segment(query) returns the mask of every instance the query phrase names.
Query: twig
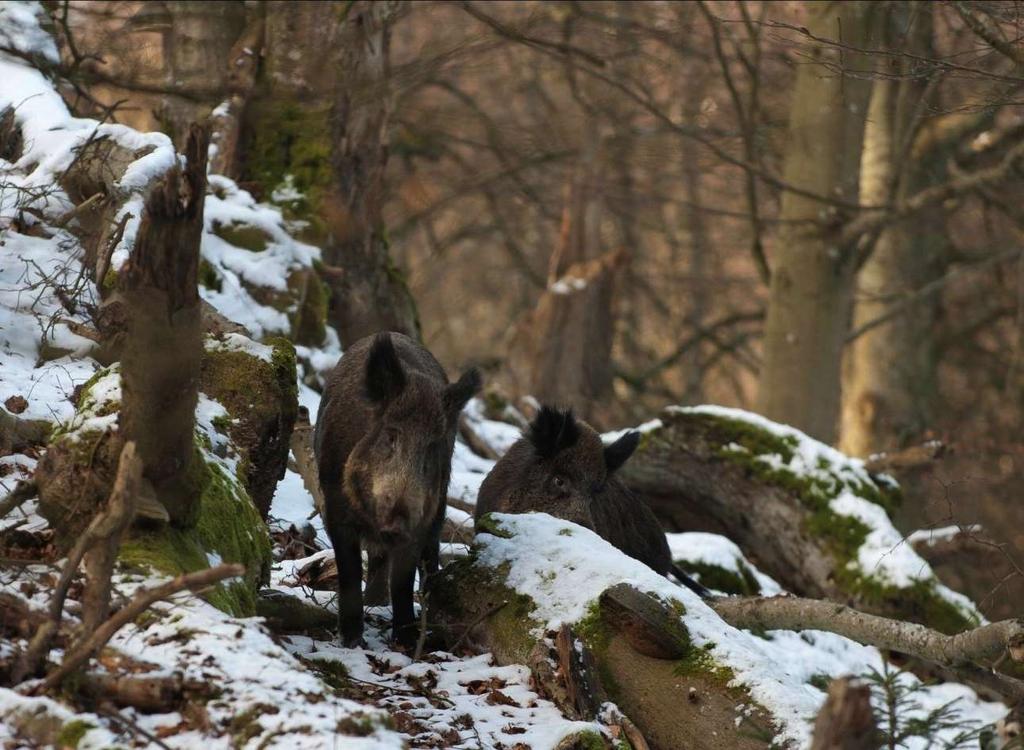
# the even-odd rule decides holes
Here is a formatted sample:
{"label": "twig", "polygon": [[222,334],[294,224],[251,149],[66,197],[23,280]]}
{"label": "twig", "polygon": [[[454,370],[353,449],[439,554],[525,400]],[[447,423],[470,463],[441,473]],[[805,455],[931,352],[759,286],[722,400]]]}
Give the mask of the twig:
{"label": "twig", "polygon": [[473,629],[489,617],[499,611],[507,605],[509,601],[505,600],[491,607],[480,615],[467,626],[459,637],[451,646],[450,652],[454,653]]}
{"label": "twig", "polygon": [[35,480],[21,480],[16,485],[14,490],[2,501],[0,501],[0,518],[4,518],[11,512],[36,495],[38,491],[38,486]]}
{"label": "twig", "polygon": [[120,628],[134,620],[156,602],[166,599],[185,589],[195,592],[229,578],[242,576],[245,572],[244,566],[239,564],[223,564],[212,568],[179,576],[158,586],[138,592],[129,603],[109,618],[71,652],[67,654],[62,664],[41,682],[28,690],[29,694],[35,695],[59,685],[68,675],[82,665],[111,639]]}
{"label": "twig", "polygon": [[105,540],[112,540],[115,550],[119,543],[120,535],[132,517],[135,497],[141,477],[142,468],[140,459],[136,456],[134,443],[129,441],[123,447],[120,458],[118,471],[108,505],[103,511],[96,515],[69,553],[63,569],[50,601],[48,621],[41,626],[13,671],[12,680],[15,685],[36,672],[49,649],[52,640],[62,621],[64,606],[69,588],[85,555],[98,543]]}
{"label": "twig", "polygon": [[101,707],[96,707],[96,712],[105,717],[118,723],[123,727],[154,744],[166,750],[172,749],[158,737],[144,729],[135,722],[122,715],[118,712],[107,710]]}
{"label": "twig", "polygon": [[55,227],[62,228],[68,224],[71,220],[104,197],[102,191],[94,194],[81,203],[75,206],[57,219],[54,224]]}

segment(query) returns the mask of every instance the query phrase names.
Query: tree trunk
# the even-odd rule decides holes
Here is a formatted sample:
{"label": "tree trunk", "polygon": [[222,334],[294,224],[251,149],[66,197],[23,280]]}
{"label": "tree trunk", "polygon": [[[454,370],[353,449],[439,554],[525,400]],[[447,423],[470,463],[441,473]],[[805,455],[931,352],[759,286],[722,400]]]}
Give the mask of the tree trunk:
{"label": "tree trunk", "polygon": [[[937,361],[935,328],[941,311],[940,296],[934,295],[917,302],[891,320],[859,336],[847,352],[844,383],[841,446],[845,453],[860,456],[903,448],[929,425],[936,395]],[[897,81],[887,77],[874,80],[865,136],[861,173],[861,202],[880,205],[894,199],[897,203],[944,177],[945,154],[941,150],[913,148],[904,156],[900,145],[913,134],[929,81],[912,75],[908,58],[892,58],[889,64],[900,69],[881,71],[900,75]],[[853,318],[854,331],[887,313],[891,305],[943,275],[944,218],[941,207],[930,208],[882,230],[873,251],[858,275],[858,291]],[[926,8],[917,13],[902,6],[888,6],[885,16],[888,47],[909,45],[914,53],[925,57],[931,53],[932,15]]]}
{"label": "tree trunk", "polygon": [[571,265],[564,275],[543,292],[535,308],[517,323],[512,333],[504,374],[511,392],[514,396],[531,395],[543,402],[571,406],[583,417],[593,420],[598,416],[597,407],[610,388],[612,376],[610,358],[614,329],[613,305],[616,283],[627,258],[623,251],[612,251],[592,261]]}
{"label": "tree trunk", "polygon": [[571,406],[584,418],[600,421],[599,407],[611,390],[613,375],[611,357],[615,331],[615,295],[620,275],[633,249],[617,250],[599,254],[601,207],[600,182],[602,139],[597,123],[593,123],[586,129],[580,155],[567,188],[558,242],[549,259],[548,286],[535,306],[518,321],[510,338],[504,376],[514,396],[533,396],[543,402]]}
{"label": "tree trunk", "polygon": [[188,525],[198,513],[198,492],[194,430],[202,349],[201,308],[197,284],[205,196],[208,132],[198,126],[191,127],[185,151],[185,168],[177,166],[155,185],[147,199],[133,252],[120,278],[128,316],[128,329],[122,363],[123,404],[119,419],[125,438],[136,442],[147,476],[175,524]]}
{"label": "tree trunk", "polygon": [[880,745],[877,726],[870,702],[870,688],[866,685],[855,685],[851,677],[833,680],[829,687],[828,697],[816,719],[811,750],[876,750]]}
{"label": "tree trunk", "polygon": [[418,339],[421,333],[415,305],[402,274],[389,257],[389,244],[382,213],[385,196],[384,176],[388,157],[388,130],[392,104],[389,79],[390,26],[399,5],[393,2],[356,2],[348,7],[340,39],[342,72],[333,113],[331,162],[335,178],[329,194],[331,238],[324,250],[324,262],[341,268],[344,273],[328,280],[332,290],[328,317],[338,331],[343,347],[380,330],[398,331]]}
{"label": "tree trunk", "polygon": [[[784,180],[789,186],[821,196],[821,200],[789,190],[783,192],[780,215],[781,231],[775,250],[764,342],[764,362],[760,381],[759,410],[769,418],[794,426],[825,442],[832,442],[836,433],[840,391],[840,361],[847,330],[855,263],[854,252],[838,245],[835,234],[841,222],[832,200],[857,203],[857,177],[866,101],[866,84],[841,72],[857,66],[857,54],[821,43],[812,43],[810,53],[819,64],[800,64],[791,106],[788,145],[785,157]],[[868,24],[869,2],[808,3],[807,29],[818,38],[840,40],[843,44],[862,47]]]}
{"label": "tree trunk", "polygon": [[186,0],[172,0],[164,3],[171,18],[170,32],[168,36],[165,61],[168,80],[175,86],[191,89],[208,90],[210,95],[200,100],[171,96],[164,96],[162,118],[164,127],[179,146],[190,134],[190,123],[204,120],[227,94],[233,70],[231,53],[245,26],[246,16],[245,4],[226,0],[205,0],[197,3]]}
{"label": "tree trunk", "polygon": [[397,11],[397,2],[345,2],[268,3],[265,8],[264,57],[243,120],[239,148],[245,159],[239,166],[243,184],[268,197],[283,186],[302,197],[283,200],[288,218],[307,222],[301,238],[323,248],[323,278],[330,290],[327,319],[337,330],[343,347],[379,330],[394,330],[419,338],[416,308],[400,270],[392,263],[383,216],[391,98],[389,79],[389,29]]}

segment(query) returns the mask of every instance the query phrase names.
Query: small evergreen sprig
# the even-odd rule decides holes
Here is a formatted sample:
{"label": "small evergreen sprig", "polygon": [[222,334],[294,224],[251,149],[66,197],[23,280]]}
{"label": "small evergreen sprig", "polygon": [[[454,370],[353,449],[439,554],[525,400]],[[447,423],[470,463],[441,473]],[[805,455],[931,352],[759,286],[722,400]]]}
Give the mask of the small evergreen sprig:
{"label": "small evergreen sprig", "polygon": [[895,669],[884,661],[881,671],[872,668],[862,677],[871,687],[878,716],[882,747],[894,750],[907,746],[907,741],[913,738],[923,739],[927,750],[957,750],[967,747],[989,749],[982,741],[983,734],[987,735],[992,729],[964,716],[958,704],[961,699],[957,698],[926,712],[917,695],[926,687],[917,678],[905,679],[905,670]]}

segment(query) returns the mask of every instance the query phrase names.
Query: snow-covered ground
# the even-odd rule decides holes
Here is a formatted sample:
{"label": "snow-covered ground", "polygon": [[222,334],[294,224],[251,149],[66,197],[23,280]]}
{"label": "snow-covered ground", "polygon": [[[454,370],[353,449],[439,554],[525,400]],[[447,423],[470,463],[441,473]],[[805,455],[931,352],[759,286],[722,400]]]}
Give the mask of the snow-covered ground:
{"label": "snow-covered ground", "polygon": [[[258,618],[234,619],[193,596],[179,596],[120,632],[111,645],[156,675],[181,671],[189,681],[217,686],[219,694],[182,710],[203,715],[122,713],[122,719],[76,710],[53,700],[0,689],[0,742],[17,746],[20,723],[53,714],[60,724],[84,722],[78,747],[145,746],[398,748],[405,742],[438,747],[497,748],[523,744],[535,750],[554,747],[567,733],[592,725],[569,721],[533,690],[525,666],[494,666],[490,655],[429,654],[419,663],[391,650],[381,634],[387,627],[387,610],[373,611],[367,649],[344,649],[331,642],[296,636],[277,641]],[[58,226],[73,204],[55,183],[83,143],[102,135],[140,154],[116,186],[130,219],[112,260],[115,270],[127,259],[137,229],[144,186],[178,159],[167,137],[71,116],[49,81],[25,62],[0,54],[0,112],[11,106],[25,136],[23,152],[14,164],[0,159],[0,407],[19,418],[76,428],[73,392],[99,369],[90,340],[72,332],[73,324],[89,324],[84,305],[68,307],[57,287],[74,288],[81,302],[96,303],[96,290],[82,273],[82,248],[72,232]],[[882,668],[880,652],[828,633],[778,631],[758,636],[730,628],[696,597],[619,553],[591,533],[545,516],[502,518],[516,539],[480,535],[478,552],[486,562],[509,564],[509,583],[538,602],[537,619],[547,625],[578,620],[605,586],[628,580],[686,605],[686,626],[776,719],[783,736],[803,747],[824,694],[812,681]],[[287,313],[256,301],[254,287],[283,293],[290,273],[311,267],[320,250],[293,239],[278,207],[260,203],[225,177],[211,176],[201,253],[217,282],[200,292],[219,312],[245,327],[252,338],[230,336],[223,344],[265,354],[261,339],[288,331]],[[930,568],[904,543],[882,510],[851,492],[836,498],[834,512],[861,518],[873,531],[857,559],[860,565],[898,583],[930,576]],[[778,585],[751,565],[732,541],[710,533],[670,535],[674,557],[753,573],[766,594],[778,591]],[[0,2],[0,45],[55,60],[56,48],[37,22],[38,5]],[[472,538],[470,509],[492,463],[457,443],[449,494],[463,508],[449,507],[449,519]],[[272,528],[311,525],[320,547],[330,544],[299,476],[289,470],[278,486],[271,509]],[[1006,712],[1003,706],[981,701],[965,686],[948,684],[925,687],[917,694],[921,712],[956,699],[966,721],[988,724]],[[805,436],[765,420],[770,429],[798,440],[790,470],[814,473],[822,463],[861,482],[863,467]],[[315,418],[319,397],[305,380],[329,370],[343,353],[330,328],[321,347],[299,347],[299,400]],[[53,576],[51,566],[0,566],[0,588],[44,608]],[[482,402],[473,401],[466,413],[477,434],[501,453],[519,437],[518,427],[485,419]],[[303,591],[293,576],[303,560],[277,563],[271,584],[332,608],[331,593]],[[35,455],[0,456],[0,494],[34,471]],[[237,223],[262,230],[266,247],[257,253],[231,244],[220,230]],[[45,525],[31,500],[0,524],[36,533]],[[224,408],[206,397],[200,401],[199,426],[215,446],[222,437],[212,424]],[[314,667],[337,671],[342,666],[355,698],[334,690]],[[91,391],[93,399],[116,398],[113,378]],[[122,596],[147,581],[122,577],[117,586]],[[728,410],[728,416],[762,422],[757,416]],[[230,458],[220,459],[226,472],[235,470]],[[0,640],[0,657],[14,644]],[[445,551],[464,554],[467,548],[454,545]],[[639,429],[657,429],[657,419]],[[949,592],[965,608],[971,603]]]}

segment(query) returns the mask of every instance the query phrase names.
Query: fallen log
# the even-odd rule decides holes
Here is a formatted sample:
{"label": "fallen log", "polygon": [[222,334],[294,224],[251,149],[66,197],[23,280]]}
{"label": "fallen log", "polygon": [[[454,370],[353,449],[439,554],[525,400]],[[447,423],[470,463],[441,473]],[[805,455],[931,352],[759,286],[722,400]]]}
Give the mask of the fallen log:
{"label": "fallen log", "polygon": [[[920,622],[948,634],[971,627],[979,621],[979,614],[969,603],[948,593],[926,564],[904,542],[887,515],[901,501],[899,487],[889,476],[871,474],[861,461],[847,457],[793,429],[739,410],[710,407],[669,407],[654,426],[645,430],[636,453],[619,472],[620,478],[650,506],[667,530],[708,531],[723,534],[739,545],[748,559],[790,591],[804,597],[839,601],[875,614]],[[876,547],[881,541],[900,554],[877,554],[869,561],[862,556],[870,534]],[[909,586],[895,568],[898,557],[906,568],[914,568],[916,580]]]}

